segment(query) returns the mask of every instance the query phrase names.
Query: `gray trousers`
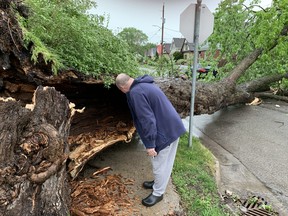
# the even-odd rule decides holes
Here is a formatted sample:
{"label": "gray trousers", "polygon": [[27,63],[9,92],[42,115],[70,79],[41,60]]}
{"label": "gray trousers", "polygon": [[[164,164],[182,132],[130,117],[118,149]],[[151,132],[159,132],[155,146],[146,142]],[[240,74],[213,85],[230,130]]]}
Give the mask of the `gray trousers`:
{"label": "gray trousers", "polygon": [[168,146],[160,151],[159,154],[151,159],[152,163],[153,173],[154,177],[153,194],[153,195],[158,196],[160,196],[165,193],[169,180],[171,174],[177,150],[179,139],[179,138],[173,142]]}

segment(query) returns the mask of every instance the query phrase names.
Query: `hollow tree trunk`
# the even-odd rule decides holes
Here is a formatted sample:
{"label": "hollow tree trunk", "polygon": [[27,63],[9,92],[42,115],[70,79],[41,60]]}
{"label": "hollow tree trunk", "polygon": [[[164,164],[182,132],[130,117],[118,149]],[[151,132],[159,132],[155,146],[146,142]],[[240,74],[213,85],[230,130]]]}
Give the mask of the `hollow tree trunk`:
{"label": "hollow tree trunk", "polygon": [[0,101],[0,174],[0,215],[10,216],[25,215],[69,215],[69,187],[67,183],[67,175],[65,163],[69,152],[68,147],[67,138],[69,134],[71,113],[70,115],[69,101],[52,87],[38,87],[34,95],[34,104],[30,107],[32,110],[22,107],[20,103],[16,101]]}

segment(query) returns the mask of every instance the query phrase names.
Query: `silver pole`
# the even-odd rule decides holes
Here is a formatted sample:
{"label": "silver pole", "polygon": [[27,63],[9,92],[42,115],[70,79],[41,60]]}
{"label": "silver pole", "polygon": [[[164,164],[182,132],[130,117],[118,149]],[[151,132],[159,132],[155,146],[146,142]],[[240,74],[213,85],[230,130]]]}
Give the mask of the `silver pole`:
{"label": "silver pole", "polygon": [[200,22],[201,4],[202,0],[197,0],[197,3],[195,9],[195,16],[194,35],[194,53],[193,66],[192,81],[191,100],[190,114],[189,123],[189,147],[192,147],[193,127],[194,115],[195,91],[196,93],[196,82],[197,70],[198,54],[199,38]]}

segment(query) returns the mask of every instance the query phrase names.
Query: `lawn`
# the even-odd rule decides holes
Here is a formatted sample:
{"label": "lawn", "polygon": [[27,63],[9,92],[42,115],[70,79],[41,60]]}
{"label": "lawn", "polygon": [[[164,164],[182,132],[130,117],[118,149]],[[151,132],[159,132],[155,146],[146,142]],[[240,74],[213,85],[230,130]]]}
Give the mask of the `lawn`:
{"label": "lawn", "polygon": [[181,198],[182,205],[186,210],[187,215],[192,216],[225,216],[232,215],[221,201],[221,199],[217,189],[217,186],[214,174],[215,172],[215,161],[211,152],[200,143],[199,139],[193,138],[192,147],[188,147],[189,134],[187,133],[181,137],[174,165],[172,177],[173,182]]}

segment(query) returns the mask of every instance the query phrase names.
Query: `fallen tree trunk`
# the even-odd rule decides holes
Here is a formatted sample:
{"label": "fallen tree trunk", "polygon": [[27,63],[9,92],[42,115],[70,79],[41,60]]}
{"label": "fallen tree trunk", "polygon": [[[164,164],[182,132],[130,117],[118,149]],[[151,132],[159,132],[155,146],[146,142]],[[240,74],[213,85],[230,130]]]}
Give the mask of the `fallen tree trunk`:
{"label": "fallen tree trunk", "polygon": [[[288,74],[275,74],[270,76],[257,79],[250,82],[239,85],[236,85],[233,79],[227,78],[221,81],[212,83],[198,82],[196,84],[194,115],[211,114],[219,110],[232,105],[239,104],[243,104],[251,102],[255,97],[259,96],[259,91],[265,91],[269,90],[269,84],[276,82],[284,78],[288,78]],[[184,118],[190,115],[190,111],[191,91],[192,85],[190,80],[176,79],[178,80],[164,79],[159,78],[155,81],[165,93],[171,101],[177,110],[180,115]],[[285,100],[285,97],[281,97]]]}

